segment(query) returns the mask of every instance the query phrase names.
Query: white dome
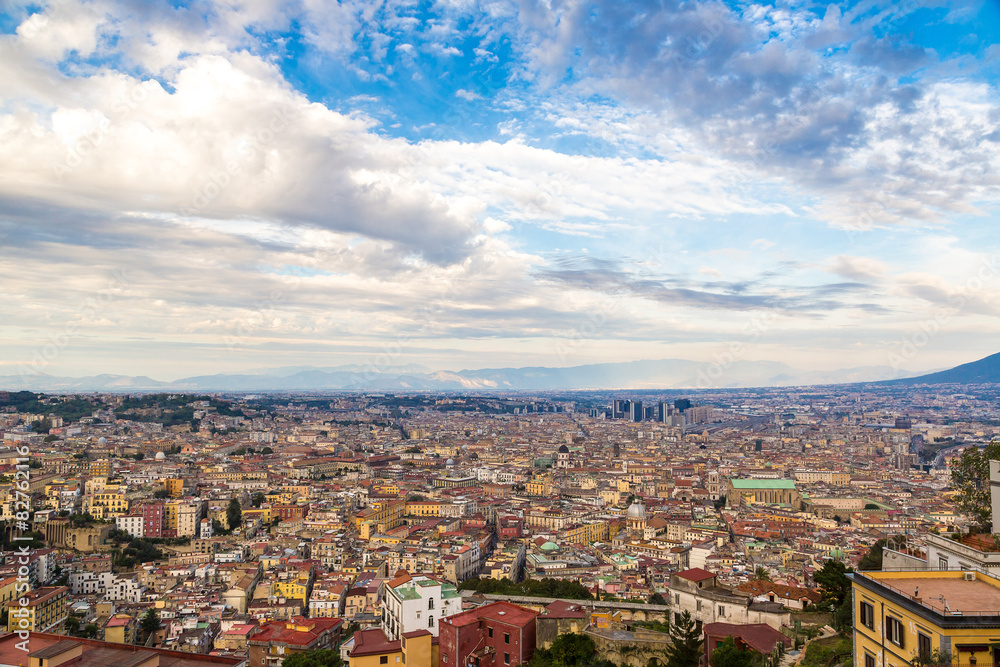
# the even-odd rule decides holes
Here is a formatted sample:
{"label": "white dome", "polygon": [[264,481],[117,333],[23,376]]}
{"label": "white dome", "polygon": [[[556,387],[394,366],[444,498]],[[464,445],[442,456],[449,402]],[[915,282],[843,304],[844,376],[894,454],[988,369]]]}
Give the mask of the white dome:
{"label": "white dome", "polygon": [[157,452],[155,456],[155,460],[161,461],[166,459],[166,455],[161,451],[162,452]]}
{"label": "white dome", "polygon": [[102,445],[106,444],[107,441],[105,437],[100,437],[98,440],[98,444],[101,445]]}
{"label": "white dome", "polygon": [[627,509],[627,518],[646,520],[646,512],[642,502],[636,501]]}
{"label": "white dome", "polygon": [[446,466],[454,466],[455,464],[454,460],[452,458],[448,458],[446,462]]}

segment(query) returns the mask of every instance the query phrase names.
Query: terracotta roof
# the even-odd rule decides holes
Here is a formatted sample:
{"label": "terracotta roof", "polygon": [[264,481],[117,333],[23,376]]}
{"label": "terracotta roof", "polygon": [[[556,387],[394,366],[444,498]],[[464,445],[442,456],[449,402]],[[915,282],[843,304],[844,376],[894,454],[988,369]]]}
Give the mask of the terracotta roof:
{"label": "terracotta roof", "polygon": [[382,630],[377,629],[362,630],[356,631],[353,636],[355,643],[354,648],[349,652],[349,657],[355,657],[374,654],[395,652],[400,650],[400,641],[389,641],[385,636]]}
{"label": "terracotta roof", "polygon": [[699,568],[694,568],[676,573],[676,575],[685,579],[696,582],[703,581],[715,577],[716,575],[706,570]]}
{"label": "terracotta roof", "polygon": [[780,632],[765,624],[748,624],[710,623],[704,626],[703,632],[706,636],[721,637],[738,637],[751,648],[763,654],[769,654],[780,641],[787,646],[791,645],[791,640]]}
{"label": "terracotta roof", "polygon": [[533,622],[538,612],[504,601],[497,601],[441,620],[442,623],[460,627],[476,623],[483,619],[485,619],[518,627],[523,627]]}

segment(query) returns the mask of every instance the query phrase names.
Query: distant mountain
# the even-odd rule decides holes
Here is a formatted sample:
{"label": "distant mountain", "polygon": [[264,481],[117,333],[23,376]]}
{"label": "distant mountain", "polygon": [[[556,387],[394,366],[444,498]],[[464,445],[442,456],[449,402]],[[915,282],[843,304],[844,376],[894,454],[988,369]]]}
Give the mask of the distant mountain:
{"label": "distant mountain", "polygon": [[954,368],[919,376],[893,380],[893,384],[971,384],[1000,383],[1000,352],[976,361],[960,365]]}
{"label": "distant mountain", "polygon": [[669,359],[563,367],[503,368],[453,371],[434,371],[418,365],[374,369],[356,365],[319,368],[291,367],[252,370],[242,374],[219,374],[189,377],[166,383],[146,377],[103,375],[75,378],[46,375],[0,376],[0,389],[72,392],[96,391],[117,392],[141,391],[230,392],[303,391],[539,391],[557,390],[725,388],[835,384],[892,380],[912,375],[887,366],[874,366],[828,371],[802,371],[781,362],[761,361],[736,361],[726,366],[680,359]]}

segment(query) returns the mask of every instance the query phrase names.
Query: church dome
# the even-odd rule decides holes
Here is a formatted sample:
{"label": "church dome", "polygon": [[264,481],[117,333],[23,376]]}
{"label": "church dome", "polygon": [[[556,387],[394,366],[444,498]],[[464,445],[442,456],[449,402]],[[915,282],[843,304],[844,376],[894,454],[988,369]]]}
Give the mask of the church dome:
{"label": "church dome", "polygon": [[161,452],[157,452],[154,458],[158,461],[162,461],[166,459],[166,456],[164,452],[160,451]]}
{"label": "church dome", "polygon": [[569,451],[568,447],[564,444],[562,445],[561,445],[557,451],[559,453],[569,453]]}
{"label": "church dome", "polygon": [[646,520],[646,510],[642,503],[637,500],[627,509],[627,517],[631,519],[637,519]]}

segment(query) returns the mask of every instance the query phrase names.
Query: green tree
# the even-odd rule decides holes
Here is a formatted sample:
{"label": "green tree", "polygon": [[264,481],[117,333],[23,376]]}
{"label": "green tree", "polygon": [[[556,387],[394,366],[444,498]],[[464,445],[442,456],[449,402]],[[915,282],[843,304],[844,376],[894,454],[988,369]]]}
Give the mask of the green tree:
{"label": "green tree", "polygon": [[757,566],[755,570],[754,577],[756,580],[765,581],[770,581],[771,578],[766,568],[762,566]]}
{"label": "green tree", "polygon": [[865,556],[858,562],[858,571],[878,571],[882,570],[883,553],[886,543],[886,539],[878,539],[869,549]]}
{"label": "green tree", "polygon": [[273,449],[269,447],[265,447],[259,452],[263,455],[269,455],[274,453]]}
{"label": "green tree", "polygon": [[655,592],[648,598],[648,604],[665,605],[669,603],[667,601],[662,594],[658,592]]}
{"label": "green tree", "polygon": [[156,633],[160,627],[160,618],[158,613],[155,609],[151,608],[141,617],[140,624],[142,639],[144,645],[148,637]]}
{"label": "green tree", "polygon": [[762,657],[759,653],[738,647],[735,642],[733,637],[727,637],[722,644],[718,645],[712,653],[710,661],[711,667],[760,667],[762,664]]}
{"label": "green tree", "polygon": [[334,649],[316,649],[293,653],[285,657],[282,663],[282,667],[340,667],[343,663],[338,650]]}
{"label": "green tree", "polygon": [[669,624],[669,634],[673,643],[667,651],[667,658],[666,667],[697,667],[700,661],[702,645],[702,635],[688,611],[684,611]]}
{"label": "green tree", "polygon": [[68,634],[73,635],[77,634],[79,630],[80,626],[80,620],[78,617],[70,615],[65,622],[65,628]]}
{"label": "green tree", "polygon": [[226,512],[227,522],[231,531],[241,526],[242,514],[242,509],[239,501],[234,496],[228,504]]}
{"label": "green tree", "polygon": [[253,507],[258,508],[262,505],[265,500],[265,495],[259,492],[253,495],[252,501]]}
{"label": "green tree", "polygon": [[97,638],[99,630],[98,626],[94,623],[89,623],[83,628],[82,635],[84,638],[95,639]]}
{"label": "green tree", "polygon": [[840,562],[831,560],[825,563],[822,569],[815,573],[814,580],[822,589],[823,600],[829,603],[831,607],[838,607],[844,603],[851,590],[851,581],[846,575],[853,570]]}
{"label": "green tree", "polygon": [[1000,441],[990,443],[986,448],[968,447],[959,458],[953,460],[951,464],[951,487],[958,492],[955,502],[956,508],[974,521],[981,532],[988,533],[992,532],[992,524],[990,490],[988,463],[991,460],[1000,460]]}

